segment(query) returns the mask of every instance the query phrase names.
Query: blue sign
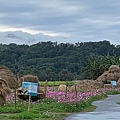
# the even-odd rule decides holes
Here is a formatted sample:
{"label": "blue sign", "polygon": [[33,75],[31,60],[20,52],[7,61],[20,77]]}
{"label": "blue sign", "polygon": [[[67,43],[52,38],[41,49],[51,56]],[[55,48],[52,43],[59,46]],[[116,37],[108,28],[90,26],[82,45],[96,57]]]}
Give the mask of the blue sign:
{"label": "blue sign", "polygon": [[118,85],[117,84],[116,81],[111,81],[111,85],[114,86]]}
{"label": "blue sign", "polygon": [[39,83],[27,82],[22,82],[22,90],[25,90],[25,94],[33,96],[37,96],[38,84]]}

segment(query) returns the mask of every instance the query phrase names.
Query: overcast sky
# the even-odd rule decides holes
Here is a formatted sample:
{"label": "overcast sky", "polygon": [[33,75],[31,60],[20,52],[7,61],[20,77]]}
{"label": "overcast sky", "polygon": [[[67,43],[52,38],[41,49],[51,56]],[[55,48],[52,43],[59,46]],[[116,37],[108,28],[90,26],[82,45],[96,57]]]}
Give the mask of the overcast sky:
{"label": "overcast sky", "polygon": [[[7,31],[20,30],[33,34],[38,33],[42,33],[46,35],[56,36],[59,35],[65,37],[67,41],[71,42],[69,43],[96,41],[100,41],[107,40],[114,44],[120,45],[120,0],[19,0],[21,1],[15,0],[0,0],[0,31]],[[65,38],[64,41],[65,43]]]}

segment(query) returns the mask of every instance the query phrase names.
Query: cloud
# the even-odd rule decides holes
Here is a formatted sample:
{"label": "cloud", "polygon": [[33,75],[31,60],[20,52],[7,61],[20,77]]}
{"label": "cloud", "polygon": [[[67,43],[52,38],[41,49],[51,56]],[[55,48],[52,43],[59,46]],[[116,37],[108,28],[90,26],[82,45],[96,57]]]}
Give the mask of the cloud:
{"label": "cloud", "polygon": [[[95,41],[107,39],[111,41],[111,42],[115,44],[119,44],[120,42],[118,42],[120,35],[119,36],[120,28],[120,12],[119,14],[120,8],[120,4],[119,0],[106,0],[102,1],[98,0],[22,0],[19,2],[15,0],[9,1],[11,0],[3,0],[5,1],[0,1],[0,31],[2,31],[2,28],[8,28],[5,30],[13,29],[27,31],[30,33],[38,33],[38,32],[50,35],[60,35],[67,38],[66,42],[70,42],[74,43],[74,42]],[[65,41],[65,40],[61,40],[61,42]]]}

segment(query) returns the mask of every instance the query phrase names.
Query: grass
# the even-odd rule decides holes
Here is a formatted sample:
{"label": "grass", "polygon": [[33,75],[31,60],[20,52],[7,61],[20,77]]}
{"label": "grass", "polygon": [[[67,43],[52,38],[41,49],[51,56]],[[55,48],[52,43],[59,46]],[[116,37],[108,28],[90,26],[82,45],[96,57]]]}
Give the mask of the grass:
{"label": "grass", "polygon": [[93,101],[102,99],[106,97],[106,95],[99,95],[101,96],[96,96],[92,97],[86,102],[82,101],[75,103],[71,104],[65,103],[57,103],[57,101],[52,99],[44,99],[39,102],[35,103],[31,103],[30,108],[29,114],[28,111],[28,100],[27,102],[19,100],[17,102],[16,110],[13,103],[8,104],[2,107],[0,107],[0,115],[0,119],[8,120],[12,119],[11,120],[15,119],[21,120],[25,119],[38,120],[61,120],[67,116],[73,113],[80,112],[93,111],[96,107],[91,105],[91,104]]}
{"label": "grass", "polygon": [[[70,86],[75,84],[75,81],[66,81],[68,82],[64,81],[48,81],[47,84],[49,86],[59,86],[61,84],[68,84],[66,85]],[[38,83],[42,86],[44,86],[45,82],[43,81],[41,81]]]}
{"label": "grass", "polygon": [[16,105],[16,110],[14,103],[9,103],[4,106],[0,107],[0,119],[3,120],[29,120],[61,120],[68,116],[68,115],[79,112],[89,112],[93,111],[96,107],[92,105],[92,102],[95,101],[99,100],[104,99],[106,98],[108,94],[120,94],[120,92],[118,91],[110,91],[103,94],[102,93],[95,96],[90,97],[87,101],[82,101],[82,100],[78,102],[70,103],[64,103],[58,102],[54,99],[48,98],[46,98],[35,103],[36,102],[31,102],[30,109],[29,113],[28,110],[28,101],[24,101],[17,98]]}

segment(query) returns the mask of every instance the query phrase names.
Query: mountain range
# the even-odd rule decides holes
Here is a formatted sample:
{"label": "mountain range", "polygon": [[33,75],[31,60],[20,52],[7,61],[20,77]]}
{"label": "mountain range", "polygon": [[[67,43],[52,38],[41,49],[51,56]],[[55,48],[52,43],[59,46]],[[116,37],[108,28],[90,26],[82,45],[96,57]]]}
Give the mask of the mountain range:
{"label": "mountain range", "polygon": [[30,45],[35,44],[39,42],[45,42],[49,41],[61,43],[61,42],[63,43],[65,42],[67,38],[66,38],[62,36],[51,36],[43,34],[44,33],[34,34],[35,35],[26,32],[20,31],[9,31],[5,32],[0,32],[0,44],[8,44],[12,43],[21,44],[25,44]]}

